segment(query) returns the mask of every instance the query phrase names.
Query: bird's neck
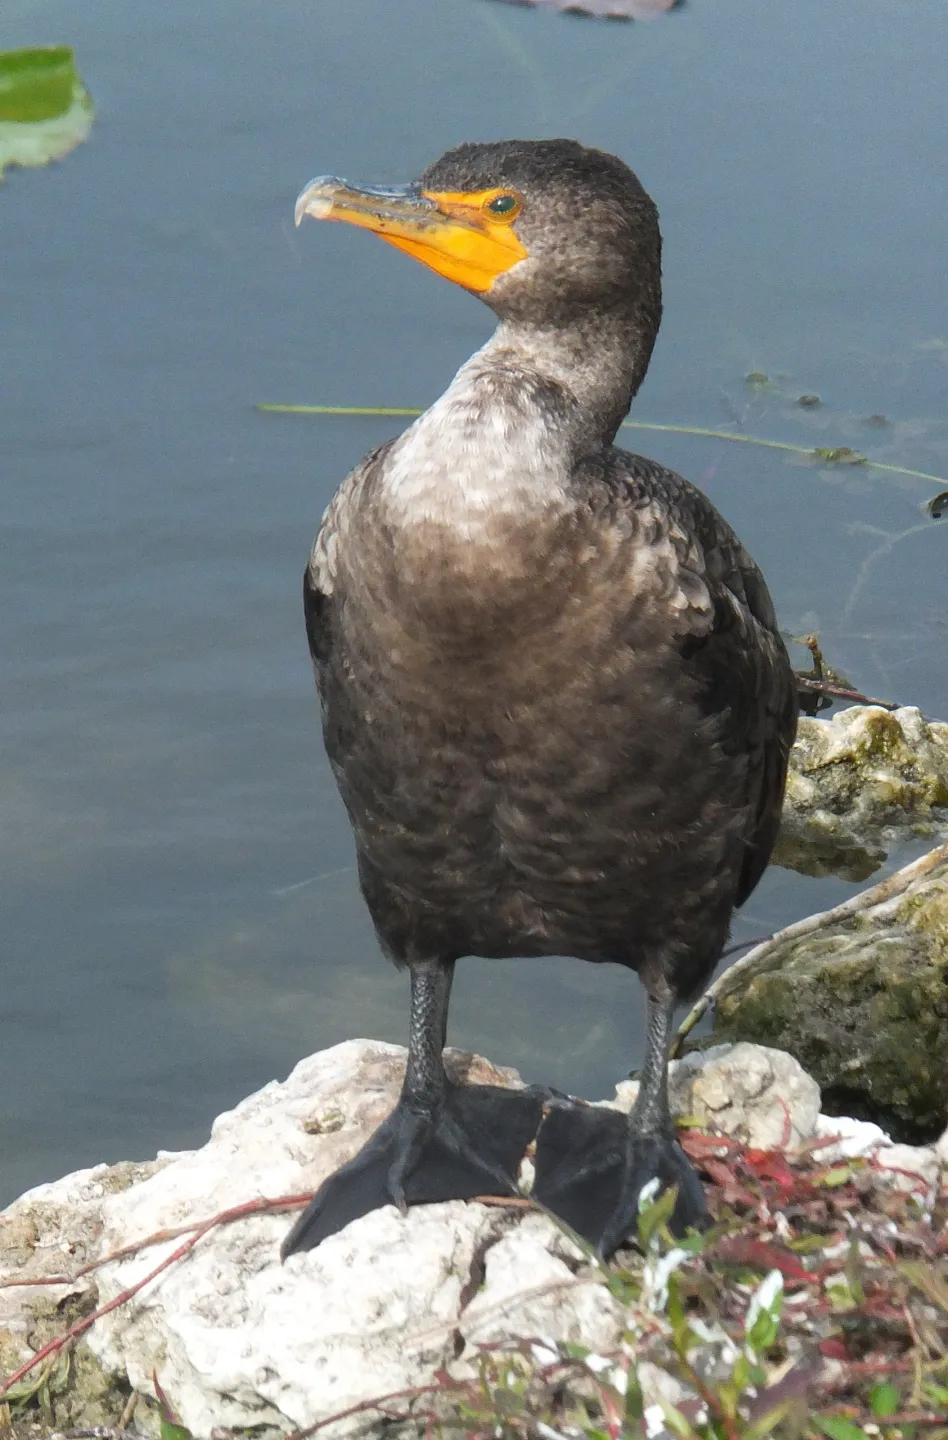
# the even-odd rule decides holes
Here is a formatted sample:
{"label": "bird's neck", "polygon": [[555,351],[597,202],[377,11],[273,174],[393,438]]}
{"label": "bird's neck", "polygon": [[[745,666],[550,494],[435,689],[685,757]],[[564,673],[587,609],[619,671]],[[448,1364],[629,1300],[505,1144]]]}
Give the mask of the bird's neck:
{"label": "bird's neck", "polygon": [[432,521],[468,541],[493,534],[512,516],[531,526],[556,516],[578,503],[570,480],[580,460],[609,446],[645,370],[652,343],[635,344],[637,331],[629,314],[597,314],[567,329],[549,329],[502,321],[489,341],[459,371],[449,388],[397,441],[386,465],[385,490],[389,514],[398,525]]}
{"label": "bird's neck", "polygon": [[468,364],[528,375],[558,391],[562,401],[560,424],[563,441],[575,458],[610,445],[646,373],[658,325],[658,316],[644,316],[633,306],[621,306],[577,316],[568,327],[552,327],[502,320],[488,343]]}

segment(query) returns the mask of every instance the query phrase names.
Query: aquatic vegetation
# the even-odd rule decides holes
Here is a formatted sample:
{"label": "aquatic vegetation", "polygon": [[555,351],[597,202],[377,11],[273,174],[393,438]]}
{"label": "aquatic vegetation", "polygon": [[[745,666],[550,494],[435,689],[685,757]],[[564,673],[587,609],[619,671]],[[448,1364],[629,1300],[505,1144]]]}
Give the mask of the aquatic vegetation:
{"label": "aquatic vegetation", "polygon": [[560,12],[573,13],[599,18],[626,20],[650,20],[676,7],[680,0],[504,0],[509,4],[552,9]]}
{"label": "aquatic vegetation", "polygon": [[0,180],[8,166],[42,166],[67,154],[88,137],[93,121],[95,107],[76,70],[72,48],[61,46],[0,52]]}
{"label": "aquatic vegetation", "polygon": [[[626,419],[619,428],[669,433],[713,439],[779,450],[823,466],[842,465],[866,465],[876,470],[941,484],[943,478],[933,474],[871,459],[846,446],[830,447],[812,447],[716,428],[657,423]],[[415,418],[423,412],[420,407],[380,407],[260,402],[255,407],[263,413],[304,415],[327,417],[396,417]],[[934,506],[940,501],[944,503],[948,491],[929,502],[935,519]]]}

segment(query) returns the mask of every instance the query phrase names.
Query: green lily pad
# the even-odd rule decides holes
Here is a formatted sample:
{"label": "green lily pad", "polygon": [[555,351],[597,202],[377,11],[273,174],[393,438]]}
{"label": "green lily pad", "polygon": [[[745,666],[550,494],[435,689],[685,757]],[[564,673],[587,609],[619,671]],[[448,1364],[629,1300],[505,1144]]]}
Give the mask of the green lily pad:
{"label": "green lily pad", "polygon": [[93,122],[94,106],[75,68],[73,50],[63,46],[0,52],[0,180],[8,165],[40,166],[62,157],[87,138]]}

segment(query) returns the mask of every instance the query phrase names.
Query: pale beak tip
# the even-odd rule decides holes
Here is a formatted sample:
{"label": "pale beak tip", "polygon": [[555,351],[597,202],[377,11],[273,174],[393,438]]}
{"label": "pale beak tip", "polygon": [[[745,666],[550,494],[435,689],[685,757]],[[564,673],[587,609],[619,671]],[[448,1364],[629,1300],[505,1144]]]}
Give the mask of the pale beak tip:
{"label": "pale beak tip", "polygon": [[333,193],[339,184],[330,177],[322,177],[312,181],[303,189],[296,201],[294,212],[295,224],[297,228],[306,216],[316,219],[325,219],[331,214],[333,207]]}

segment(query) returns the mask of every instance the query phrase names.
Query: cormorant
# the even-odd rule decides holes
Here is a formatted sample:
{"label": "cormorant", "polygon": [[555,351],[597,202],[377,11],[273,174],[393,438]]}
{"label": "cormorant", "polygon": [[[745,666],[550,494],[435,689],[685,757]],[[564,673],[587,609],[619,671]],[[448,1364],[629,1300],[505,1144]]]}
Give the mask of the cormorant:
{"label": "cormorant", "polygon": [[[411,973],[411,1025],[407,1068],[399,1104],[354,1159],[328,1178],[285,1240],[283,1255],[309,1248],[374,1207],[515,1192],[519,1159],[537,1131],[535,1196],[608,1255],[636,1228],[638,1193],[652,1177],[678,1189],[673,1228],[701,1224],[707,1212],[702,1185],[676,1140],[667,1102],[667,1054],[674,1006],[705,983],[723,952],[732,914],[761,879],[776,835],[797,710],[796,688],[764,578],[729,526],[701,491],[657,463],[613,447],[614,436],[647,370],[661,315],[661,240],[655,204],[622,160],[567,140],[464,144],[441,157],[411,186],[382,190],[322,176],[302,190],[295,213],[366,227],[486,302],[500,323],[439,399],[400,436],[371,452],[343,483],[325,513],[304,577],[305,612],[329,758],[354,830],[361,887],[385,953]],[[453,968],[464,954],[499,957],[564,955],[636,969],[647,993],[646,1054],[632,1117],[554,1102],[543,1111],[543,1092],[452,1085],[441,1062]]]}

